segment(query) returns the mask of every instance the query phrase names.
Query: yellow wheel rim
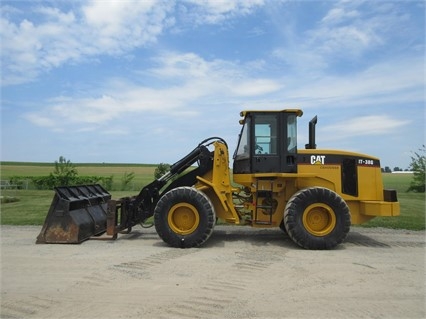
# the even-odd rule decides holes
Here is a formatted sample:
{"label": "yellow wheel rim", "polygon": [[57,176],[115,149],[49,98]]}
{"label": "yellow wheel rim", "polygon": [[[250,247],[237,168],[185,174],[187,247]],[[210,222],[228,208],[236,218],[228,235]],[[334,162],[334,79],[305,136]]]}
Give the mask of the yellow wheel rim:
{"label": "yellow wheel rim", "polygon": [[319,237],[328,235],[332,232],[336,225],[336,216],[333,210],[327,205],[320,203],[316,203],[309,206],[304,210],[302,219],[303,221],[303,225],[308,232],[313,235]]}
{"label": "yellow wheel rim", "polygon": [[193,205],[186,203],[178,203],[173,206],[169,211],[168,216],[168,223],[172,231],[178,234],[183,235],[187,235],[192,233],[198,228],[200,220],[199,215],[197,209]]}

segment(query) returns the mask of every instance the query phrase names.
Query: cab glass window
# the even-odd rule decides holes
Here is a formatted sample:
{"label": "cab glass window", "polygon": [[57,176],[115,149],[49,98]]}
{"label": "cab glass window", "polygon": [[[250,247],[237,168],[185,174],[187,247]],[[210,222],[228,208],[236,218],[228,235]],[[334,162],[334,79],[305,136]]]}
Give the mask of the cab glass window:
{"label": "cab glass window", "polygon": [[277,136],[278,130],[277,119],[275,115],[259,115],[255,117],[255,150],[254,154],[272,155],[276,155],[278,150],[277,149]]}
{"label": "cab glass window", "polygon": [[288,116],[287,127],[287,144],[285,148],[290,153],[296,153],[297,151],[297,132],[296,115],[290,115]]}
{"label": "cab glass window", "polygon": [[250,152],[250,136],[249,132],[250,124],[251,123],[250,118],[246,118],[245,123],[242,129],[239,140],[238,145],[236,152],[234,156],[235,159],[240,159],[249,158]]}

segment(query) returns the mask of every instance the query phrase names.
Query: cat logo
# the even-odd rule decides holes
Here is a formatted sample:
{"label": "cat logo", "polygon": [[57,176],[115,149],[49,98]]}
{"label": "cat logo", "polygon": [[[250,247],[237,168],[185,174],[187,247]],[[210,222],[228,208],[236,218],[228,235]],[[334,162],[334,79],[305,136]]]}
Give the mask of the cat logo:
{"label": "cat logo", "polygon": [[316,165],[324,165],[325,161],[325,155],[311,155],[311,164]]}

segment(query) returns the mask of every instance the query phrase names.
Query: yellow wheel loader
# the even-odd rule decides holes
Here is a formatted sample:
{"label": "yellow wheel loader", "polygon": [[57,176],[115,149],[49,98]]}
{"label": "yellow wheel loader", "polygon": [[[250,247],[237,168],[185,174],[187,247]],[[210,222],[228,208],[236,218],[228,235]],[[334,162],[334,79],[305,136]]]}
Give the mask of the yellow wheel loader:
{"label": "yellow wheel loader", "polygon": [[396,191],[383,189],[379,158],[353,152],[317,149],[315,142],[316,116],[309,122],[309,140],[304,149],[297,149],[297,119],[304,113],[296,108],[278,111],[242,111],[240,123],[242,127],[237,148],[233,156],[233,170],[230,170],[227,143],[221,138],[213,137],[203,141],[187,155],[170,167],[170,171],[147,185],[135,196],[112,200],[110,194],[100,185],[63,186],[55,188],[55,196],[36,243],[79,243],[94,236],[103,235],[107,238],[116,239],[119,233],[131,231],[133,226],[144,223],[152,216],[156,231],[163,241],[172,247],[187,248],[200,246],[208,240],[218,219],[229,224],[268,228],[279,227],[298,245],[307,249],[331,249],[343,242],[349,231],[351,224],[361,224],[377,216],[398,216],[400,211]]}

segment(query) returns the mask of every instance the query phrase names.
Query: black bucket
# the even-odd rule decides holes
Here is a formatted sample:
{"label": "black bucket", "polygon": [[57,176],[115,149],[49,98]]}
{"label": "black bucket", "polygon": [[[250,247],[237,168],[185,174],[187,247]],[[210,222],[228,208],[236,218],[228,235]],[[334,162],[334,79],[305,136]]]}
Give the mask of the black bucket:
{"label": "black bucket", "polygon": [[93,236],[100,235],[106,231],[107,221],[107,201],[111,199],[111,195],[99,184],[93,185],[67,186],[56,187],[54,197],[41,231],[36,240],[36,244],[47,243],[79,243]]}

